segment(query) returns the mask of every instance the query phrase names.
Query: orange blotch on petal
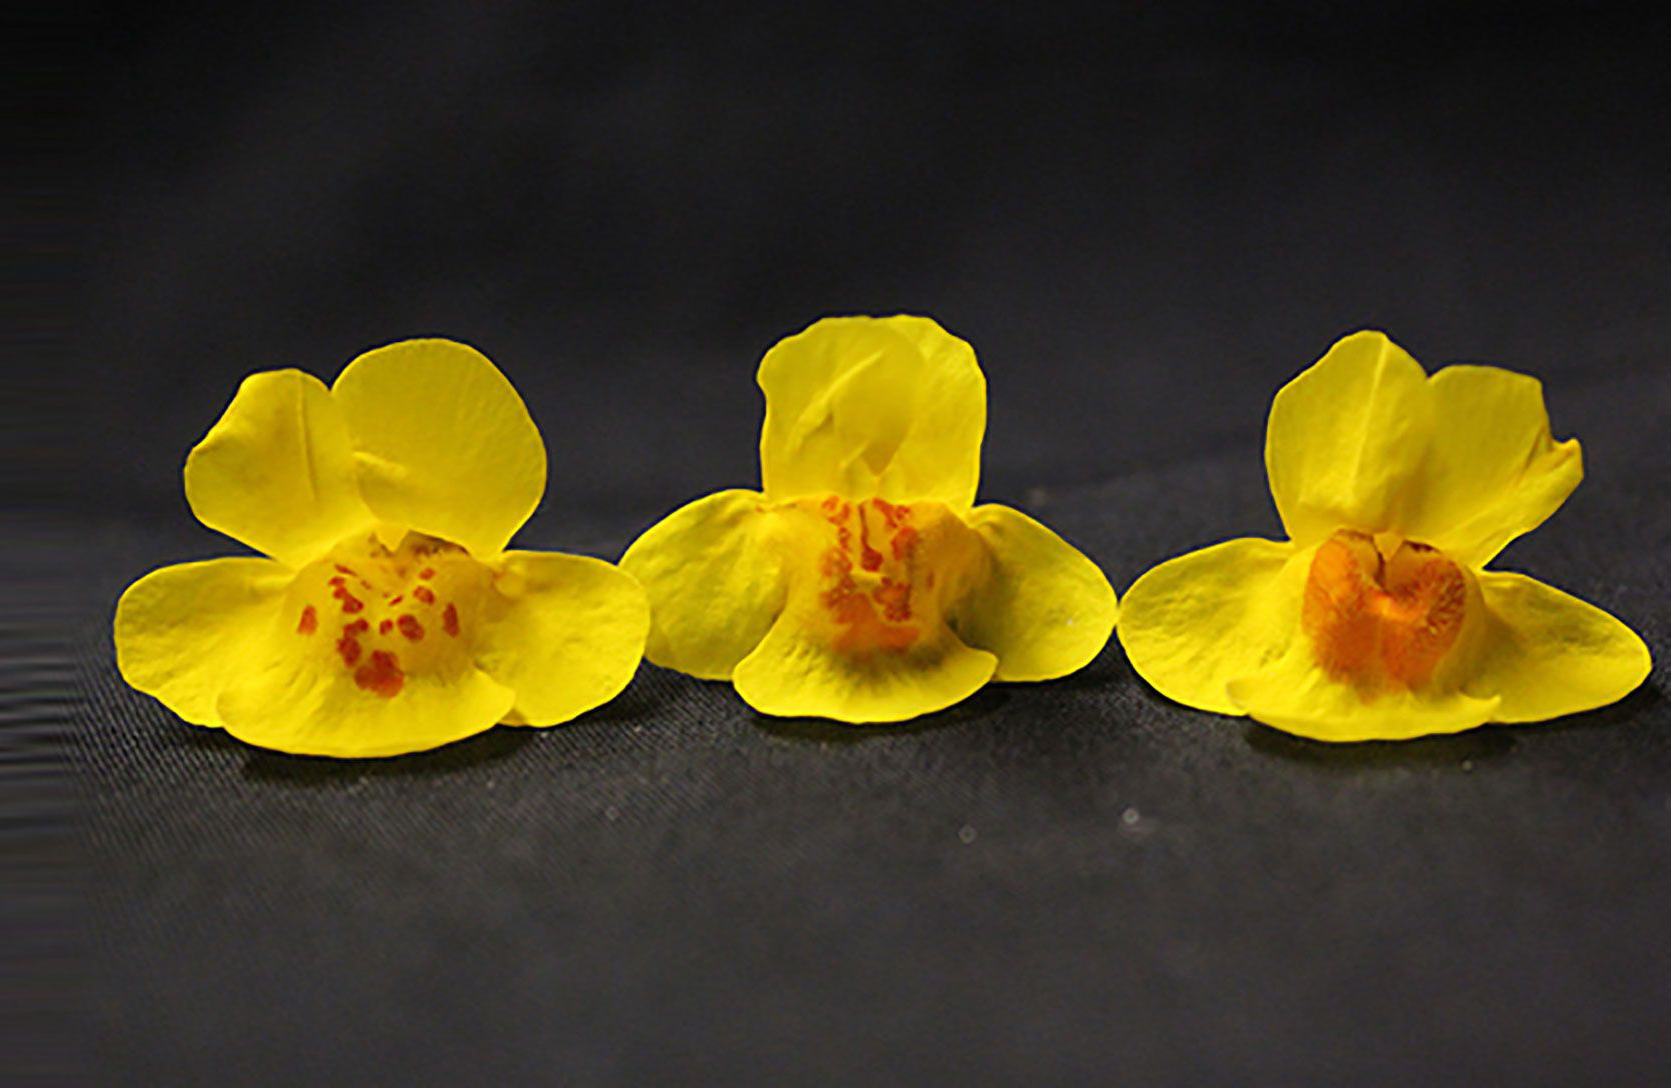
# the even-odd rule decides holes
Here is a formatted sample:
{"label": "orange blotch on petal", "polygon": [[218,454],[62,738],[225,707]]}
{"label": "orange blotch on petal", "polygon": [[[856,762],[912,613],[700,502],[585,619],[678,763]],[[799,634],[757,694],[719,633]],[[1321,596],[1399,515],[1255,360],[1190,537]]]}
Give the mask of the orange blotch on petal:
{"label": "orange blotch on petal", "polygon": [[1388,688],[1414,689],[1424,685],[1460,636],[1467,609],[1466,580],[1461,568],[1431,546],[1405,541],[1386,557],[1368,534],[1343,529],[1319,547],[1309,569],[1302,610],[1302,627],[1311,640],[1318,665],[1334,680],[1353,684],[1366,699]]}

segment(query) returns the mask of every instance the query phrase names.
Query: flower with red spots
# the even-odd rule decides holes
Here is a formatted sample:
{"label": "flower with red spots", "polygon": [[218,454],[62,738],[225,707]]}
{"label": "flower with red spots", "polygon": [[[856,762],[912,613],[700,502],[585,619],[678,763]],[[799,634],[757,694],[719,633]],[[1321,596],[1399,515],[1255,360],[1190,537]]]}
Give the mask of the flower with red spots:
{"label": "flower with red spots", "polygon": [[638,583],[615,566],[592,558],[504,549],[544,494],[545,446],[519,395],[488,359],[467,346],[443,340],[417,340],[377,349],[350,362],[331,387],[296,369],[257,373],[246,379],[223,416],[188,456],[184,474],[187,499],[199,520],[272,558],[223,558],[163,568],[130,585],[116,608],[117,665],[125,679],[192,723],[223,728],[249,743],[293,753],[351,757],[382,756],[424,750],[478,733],[500,722],[551,726],[612,699],[633,677],[649,627],[648,604]]}
{"label": "flower with red spots", "polygon": [[621,565],[644,584],[653,605],[649,660],[706,679],[729,679],[746,702],[768,714],[821,716],[851,722],[897,722],[962,701],[990,680],[1029,681],[1065,676],[1090,662],[1109,639],[1116,617],[1116,596],[1097,567],[1047,528],[1016,510],[997,505],[974,506],[986,406],[985,381],[970,346],[925,317],[829,318],[771,348],[758,369],[767,411],[761,440],[762,490],[721,490],[672,513],[632,544]]}
{"label": "flower with red spots", "polygon": [[1485,723],[1537,721],[1597,707],[1625,696],[1649,674],[1649,652],[1640,638],[1610,614],[1522,574],[1483,569],[1511,540],[1538,526],[1560,506],[1583,477],[1577,441],[1554,442],[1537,380],[1488,366],[1451,366],[1428,377],[1419,364],[1379,332],[1362,332],[1344,339],[1276,394],[1269,418],[1265,456],[1270,487],[1290,540],[1234,539],[1164,562],[1138,579],[1125,596],[1120,638],[1136,671],[1165,695],[1195,708],[1252,718],[1298,735],[1329,741],[1396,739],[1460,731]]}

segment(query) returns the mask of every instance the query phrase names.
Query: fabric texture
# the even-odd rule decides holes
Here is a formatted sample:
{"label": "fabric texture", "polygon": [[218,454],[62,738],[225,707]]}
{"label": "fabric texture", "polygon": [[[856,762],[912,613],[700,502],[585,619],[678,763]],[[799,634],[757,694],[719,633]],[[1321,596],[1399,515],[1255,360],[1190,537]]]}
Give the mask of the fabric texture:
{"label": "fabric texture", "polygon": [[[1413,1063],[1466,1079],[1539,1061],[1532,1080],[1578,1076],[1598,1052],[1626,1079],[1656,1073],[1670,977],[1657,935],[1671,897],[1671,720],[1663,700],[1671,577],[1665,558],[1664,462],[1588,482],[1550,525],[1503,556],[1637,624],[1659,661],[1649,684],[1616,706],[1556,722],[1398,744],[1326,747],[1174,704],[1139,681],[1114,642],[1083,674],[1039,685],[994,685],[955,709],[901,727],[863,728],[755,715],[728,688],[647,665],[620,699],[553,732],[504,728],[431,754],[361,764],[265,754],[178,720],[116,680],[99,605],[126,571],[212,547],[207,533],[114,523],[82,528],[73,555],[88,578],[76,741],[94,893],[100,1026],[117,1066],[131,1082],[306,1078],[387,1083],[621,1081],[649,1079],[984,1082],[1032,1076],[1187,1083],[1231,1069],[1250,1080],[1390,1082]],[[1030,505],[1124,586],[1150,561],[1252,525],[1276,531],[1254,438],[1239,452],[1029,496]],[[661,512],[647,503],[636,517],[537,517],[528,545],[607,554]],[[1636,375],[1561,403],[1572,426],[1604,422],[1627,392],[1671,396],[1671,378]],[[1650,434],[1582,428],[1618,464],[1649,454]]]}
{"label": "fabric texture", "polygon": [[[514,1],[497,5],[209,6],[137,14],[101,38],[80,88],[94,98],[70,190],[88,194],[85,224],[40,203],[85,245],[67,351],[16,378],[57,405],[2,428],[8,625],[5,800],[26,813],[0,829],[11,855],[62,871],[10,883],[5,918],[25,965],[67,964],[68,989],[0,1007],[23,1043],[58,1046],[98,1085],[942,1084],[1325,1085],[1656,1083],[1671,1020],[1671,455],[1671,341],[1664,240],[1671,235],[1664,17],[1447,5],[1225,5],[945,6],[856,3],[726,8]],[[427,755],[352,764],[277,755],[183,722],[117,680],[109,630],[116,595],[146,570],[239,551],[190,520],[180,465],[248,373],[287,366],[327,375],[360,352],[402,337],[451,336],[485,351],[522,393],[550,451],[547,497],[511,546],[607,557],[683,503],[720,486],[758,488],[759,358],[773,343],[824,314],[928,313],[977,351],[989,386],[988,428],[978,499],[1023,509],[1101,566],[1118,592],[1158,561],[1237,536],[1281,536],[1261,457],[1271,395],[1343,334],[1381,327],[1426,364],[1492,362],[1541,380],[1557,437],[1582,440],[1586,478],[1555,516],[1493,561],[1604,607],[1643,635],[1655,673],[1621,703],[1578,717],[1403,743],[1325,747],[1172,703],[1136,678],[1115,641],[1081,674],[1035,685],[992,684],[947,713],[883,729],[759,717],[724,686],[644,665],[619,699],[554,730],[501,727]],[[49,779],[68,760],[74,807]],[[22,257],[59,246],[22,234]]]}

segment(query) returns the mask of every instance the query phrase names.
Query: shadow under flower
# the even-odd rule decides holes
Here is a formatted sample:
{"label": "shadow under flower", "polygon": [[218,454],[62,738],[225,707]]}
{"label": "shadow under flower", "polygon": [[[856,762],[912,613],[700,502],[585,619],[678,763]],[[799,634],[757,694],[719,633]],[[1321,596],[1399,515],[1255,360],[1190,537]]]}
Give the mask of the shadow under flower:
{"label": "shadow under flower", "polygon": [[251,781],[317,787],[356,782],[369,777],[430,777],[444,775],[502,760],[518,752],[533,740],[540,730],[513,726],[497,726],[485,732],[429,751],[385,758],[348,759],[296,755],[253,749],[242,769],[243,777]]}
{"label": "shadow under flower", "polygon": [[784,718],[755,713],[751,715],[754,726],[770,736],[797,742],[819,744],[857,744],[937,731],[962,725],[988,716],[1002,709],[1012,696],[1000,687],[989,685],[964,701],[946,709],[902,722],[848,723],[822,718]]}

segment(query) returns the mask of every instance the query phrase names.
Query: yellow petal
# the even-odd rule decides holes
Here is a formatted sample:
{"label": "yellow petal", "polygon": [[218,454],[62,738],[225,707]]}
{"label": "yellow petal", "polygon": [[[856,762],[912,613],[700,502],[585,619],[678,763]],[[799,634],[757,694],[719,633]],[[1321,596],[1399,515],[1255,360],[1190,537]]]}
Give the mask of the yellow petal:
{"label": "yellow petal", "polygon": [[237,669],[229,671],[215,707],[227,731],[250,743],[291,753],[346,757],[383,756],[424,750],[483,731],[504,718],[513,705],[513,692],[487,676],[474,662],[485,622],[494,610],[493,572],[457,545],[412,532],[391,550],[372,534],[342,542],[327,555],[297,572],[262,636],[251,638]]}
{"label": "yellow petal", "polygon": [[380,519],[461,544],[480,558],[496,556],[537,506],[545,487],[546,457],[540,435],[515,389],[487,358],[468,346],[444,340],[411,340],[376,349],[353,360],[338,377],[331,392],[344,411],[354,448],[361,491],[367,503]]}
{"label": "yellow petal", "polygon": [[1409,739],[1428,735],[1454,733],[1478,726],[1495,717],[1498,703],[1495,698],[1480,699],[1452,689],[1388,691],[1368,700],[1351,686],[1332,679],[1315,663],[1308,649],[1298,642],[1282,660],[1264,672],[1230,682],[1229,693],[1246,714],[1263,723],[1303,737],[1330,742]]}
{"label": "yellow petal", "polygon": [[1096,657],[1114,629],[1118,606],[1114,592],[1100,568],[1049,529],[1016,509],[990,504],[975,508],[964,520],[983,540],[989,557],[985,577],[957,607],[953,627],[970,645],[998,655],[995,679],[1002,681],[1034,681],[1059,677],[1078,670]]}
{"label": "yellow petal", "polygon": [[998,660],[993,654],[969,648],[947,628],[933,638],[924,638],[907,651],[858,655],[836,651],[817,631],[785,612],[757,648],[737,665],[732,679],[739,695],[759,712],[779,716],[819,716],[852,723],[898,722],[952,706],[976,692],[992,678]]}
{"label": "yellow petal", "polygon": [[649,604],[641,587],[632,577],[602,560],[570,555],[512,551],[496,564],[494,613],[483,623],[476,649],[477,663],[489,676],[515,692],[514,716],[517,723],[545,726],[567,721],[614,698],[632,680],[641,658],[650,624]]}
{"label": "yellow petal", "polygon": [[1651,663],[1648,647],[1630,628],[1603,610],[1519,573],[1487,571],[1476,574],[1491,622],[1466,690],[1501,699],[1493,719],[1508,722],[1537,721],[1588,710],[1617,701],[1639,686],[1648,675]]}
{"label": "yellow petal", "polygon": [[266,654],[252,662],[248,674],[230,681],[219,697],[218,709],[228,732],[249,744],[294,754],[352,758],[384,757],[427,750],[486,731],[509,714],[513,701],[512,692],[474,668],[450,678],[428,675],[406,678],[398,697],[385,699],[361,689],[350,680],[303,665],[297,658]]}
{"label": "yellow petal", "polygon": [[622,557],[621,568],[642,584],[651,604],[652,623],[645,654],[652,663],[705,679],[729,679],[736,665],[761,642],[782,608],[785,597],[778,550],[771,541],[772,526],[762,493],[731,489],[706,496],[674,511],[639,537]]}
{"label": "yellow petal", "polygon": [[1300,736],[1332,742],[1403,739],[1470,729],[1492,718],[1497,700],[1477,697],[1463,690],[1486,625],[1478,589],[1471,574],[1428,546],[1399,543],[1389,554],[1367,534],[1343,529],[1315,547],[1296,552],[1275,581],[1285,601],[1298,597],[1299,623],[1277,661],[1225,685],[1232,702],[1255,719]]}
{"label": "yellow petal", "polygon": [[223,416],[188,456],[184,473],[187,499],[199,521],[291,566],[300,566],[373,519],[356,488],[352,451],[342,414],[319,379],[295,369],[257,373],[245,379]]}
{"label": "yellow petal", "polygon": [[227,558],[166,567],[144,576],[125,591],[117,605],[113,631],[119,672],[130,686],[153,696],[186,721],[211,727],[222,724],[214,706],[228,674],[240,668],[255,645],[262,644],[294,573],[267,559]]}
{"label": "yellow petal", "polygon": [[1236,716],[1245,712],[1229,691],[1230,682],[1259,672],[1278,660],[1299,636],[1300,602],[1311,553],[1285,543],[1241,537],[1166,561],[1145,573],[1128,589],[1121,602],[1118,635],[1135,671],[1166,697],[1194,708]]}
{"label": "yellow petal", "polygon": [[1408,504],[1402,535],[1435,545],[1459,563],[1477,567],[1489,561],[1512,539],[1538,526],[1561,505],[1583,477],[1578,441],[1554,442],[1538,380],[1493,366],[1450,366],[1435,373],[1428,383],[1436,415],[1424,469]]}
{"label": "yellow petal", "polygon": [[930,502],[893,504],[879,498],[856,503],[830,496],[771,508],[772,543],[782,557],[788,593],[781,612],[763,641],[734,669],[733,682],[741,697],[763,713],[791,716],[814,715],[852,722],[898,721],[943,708],[965,698],[993,677],[997,657],[968,647],[945,624],[946,609],[979,582],[986,559],[980,539],[946,505]]}
{"label": "yellow petal", "polygon": [[229,674],[216,706],[226,730],[247,743],[295,754],[352,758],[388,756],[427,750],[485,731],[504,718],[513,707],[513,693],[471,664],[451,669],[406,672],[382,650],[370,650],[348,666],[330,657],[333,631],[320,630],[324,638],[300,639],[287,625],[273,626],[240,669]]}
{"label": "yellow petal", "polygon": [[831,493],[850,498],[880,497],[895,501],[933,500],[964,510],[973,502],[978,479],[980,446],[985,427],[985,382],[971,347],[926,317],[829,317],[778,343],[764,357],[757,378],[768,402],[761,446],[764,492],[775,502]]}
{"label": "yellow petal", "polygon": [[1343,526],[1375,532],[1399,527],[1412,484],[1419,476],[1436,415],[1423,369],[1412,358],[1380,332],[1360,332],[1339,341],[1320,361],[1283,386],[1273,401],[1267,430],[1266,461],[1272,493],[1289,536],[1302,548]]}

